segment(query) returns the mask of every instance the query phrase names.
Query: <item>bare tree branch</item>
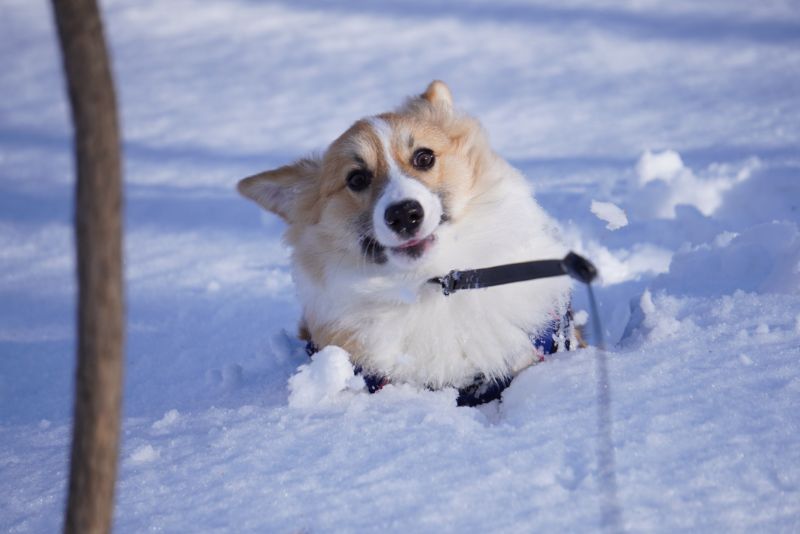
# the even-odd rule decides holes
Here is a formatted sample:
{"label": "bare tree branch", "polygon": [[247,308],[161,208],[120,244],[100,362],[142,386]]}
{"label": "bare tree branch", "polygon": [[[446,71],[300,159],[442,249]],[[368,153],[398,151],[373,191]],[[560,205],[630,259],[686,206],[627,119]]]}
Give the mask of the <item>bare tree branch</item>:
{"label": "bare tree branch", "polygon": [[100,14],[95,0],[52,0],[62,52],[75,133],[74,137],[77,172],[75,215],[78,284],[78,355],[69,492],[64,529],[67,533],[109,532],[111,528],[118,452],[123,363],[124,325],[124,305],[122,269],[122,174],[116,99]]}

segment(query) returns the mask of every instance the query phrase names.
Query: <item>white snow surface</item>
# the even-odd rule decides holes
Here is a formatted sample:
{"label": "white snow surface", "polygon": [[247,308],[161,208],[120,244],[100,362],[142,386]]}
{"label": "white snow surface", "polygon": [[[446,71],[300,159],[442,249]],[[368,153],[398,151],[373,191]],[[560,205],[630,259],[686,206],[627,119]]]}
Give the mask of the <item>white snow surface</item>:
{"label": "white snow surface", "polygon": [[[126,151],[126,253],[128,328],[123,431],[115,520],[117,532],[476,532],[589,532],[601,529],[607,484],[599,462],[597,350],[593,348],[558,354],[518,375],[500,401],[476,408],[457,408],[455,390],[428,391],[395,384],[368,395],[341,349],[328,346],[311,360],[293,334],[299,317],[280,221],[235,196],[237,179],[323,148],[355,119],[389,109],[436,78],[448,81],[458,104],[482,120],[497,151],[527,174],[543,206],[559,221],[571,247],[595,260],[603,277],[596,289],[606,344],[619,525],[627,531],[798,532],[800,525],[800,11],[792,0],[693,0],[392,2],[111,0],[102,3],[118,82]],[[0,24],[0,532],[51,532],[59,530],[67,483],[74,358],[74,259],[71,222],[73,173],[68,115],[49,4],[43,0],[5,0]],[[612,232],[591,212],[593,198],[618,206],[629,222]],[[584,288],[577,287],[573,306],[589,331],[592,321]]]}

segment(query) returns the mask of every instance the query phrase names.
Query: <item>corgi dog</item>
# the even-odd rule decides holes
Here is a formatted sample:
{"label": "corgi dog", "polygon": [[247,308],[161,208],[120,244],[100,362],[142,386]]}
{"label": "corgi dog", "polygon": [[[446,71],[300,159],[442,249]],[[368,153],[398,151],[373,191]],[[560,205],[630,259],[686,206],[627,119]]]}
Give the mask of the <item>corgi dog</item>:
{"label": "corgi dog", "polygon": [[365,374],[433,389],[469,387],[479,376],[489,381],[505,381],[541,358],[531,341],[546,332],[568,309],[572,282],[565,276],[443,295],[440,287],[428,281],[456,269],[470,269],[531,260],[561,258],[567,252],[554,223],[535,200],[524,177],[493,151],[479,122],[455,108],[449,87],[440,81],[433,81],[421,95],[410,98],[397,110],[358,120],[321,154],[243,179],[238,183],[238,192],[281,217],[289,225],[284,238],[292,250],[292,270],[302,308],[301,337],[320,347],[335,345],[347,350],[354,366]]}

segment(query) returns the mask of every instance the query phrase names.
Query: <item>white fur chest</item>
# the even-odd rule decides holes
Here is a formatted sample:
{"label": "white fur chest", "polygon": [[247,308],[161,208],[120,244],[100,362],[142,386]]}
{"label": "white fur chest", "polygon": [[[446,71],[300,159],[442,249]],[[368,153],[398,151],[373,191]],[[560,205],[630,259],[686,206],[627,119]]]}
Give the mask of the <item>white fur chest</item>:
{"label": "white fur chest", "polygon": [[350,306],[347,315],[336,319],[340,327],[358,329],[360,342],[365,348],[364,354],[355,355],[356,362],[366,369],[396,380],[437,387],[449,385],[459,387],[469,384],[479,372],[491,378],[505,376],[532,363],[534,355],[529,335],[538,333],[557,317],[561,309],[559,300],[565,289],[564,281],[549,280],[504,287],[460,292],[446,297],[434,284],[419,288],[414,301],[355,299]]}

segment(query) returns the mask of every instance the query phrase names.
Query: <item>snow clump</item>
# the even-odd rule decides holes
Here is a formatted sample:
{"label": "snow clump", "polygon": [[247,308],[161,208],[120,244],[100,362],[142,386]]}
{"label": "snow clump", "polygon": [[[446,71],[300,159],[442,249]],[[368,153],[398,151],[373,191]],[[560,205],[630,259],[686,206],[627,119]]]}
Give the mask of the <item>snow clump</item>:
{"label": "snow clump", "polygon": [[674,181],[685,169],[681,156],[676,152],[672,150],[668,150],[658,153],[654,153],[648,150],[640,158],[636,166],[636,171],[641,184],[643,185],[656,180],[660,180],[667,183]]}
{"label": "snow clump", "polygon": [[311,363],[300,366],[297,373],[290,378],[288,384],[290,392],[288,402],[290,407],[299,408],[307,408],[327,404],[334,400],[341,391],[352,390],[358,391],[364,388],[363,377],[355,375],[353,366],[350,362],[348,352],[337,346],[327,346],[313,356]]}
{"label": "snow clump", "polygon": [[737,184],[750,178],[752,172],[760,166],[759,160],[754,158],[748,161],[736,172],[727,166],[713,165],[701,176],[696,175],[691,168],[685,166],[681,157],[677,152],[669,150],[658,153],[647,151],[641,156],[636,166],[636,171],[645,201],[645,211],[652,212],[656,217],[664,219],[676,219],[676,206],[681,205],[693,206],[705,216],[712,216],[723,203],[724,194]]}
{"label": "snow clump", "polygon": [[142,464],[151,462],[159,458],[159,453],[151,444],[146,444],[138,447],[132,452],[129,458],[129,462],[136,464]]}
{"label": "snow clump", "polygon": [[592,200],[590,211],[600,219],[606,222],[607,224],[606,228],[613,231],[628,225],[628,220],[625,212],[620,208],[614,204],[609,202],[601,202],[594,200]]}
{"label": "snow clump", "polygon": [[159,420],[154,422],[151,427],[155,431],[163,431],[167,429],[176,423],[180,418],[180,414],[178,410],[173,409],[166,412],[163,417]]}

